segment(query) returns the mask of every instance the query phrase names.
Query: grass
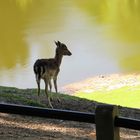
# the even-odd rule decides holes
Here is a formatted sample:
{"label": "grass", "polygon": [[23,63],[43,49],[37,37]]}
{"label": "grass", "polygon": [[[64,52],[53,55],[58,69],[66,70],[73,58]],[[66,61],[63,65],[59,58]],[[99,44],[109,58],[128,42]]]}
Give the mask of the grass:
{"label": "grass", "polygon": [[33,100],[35,99],[31,97],[34,95],[35,95],[33,91],[36,91],[32,89],[33,90],[29,89],[25,90],[11,87],[6,87],[0,86],[0,101],[3,102],[10,103],[14,103],[26,105],[30,105],[44,107],[46,106],[41,103],[37,102],[37,100]]}
{"label": "grass", "polygon": [[77,97],[84,98],[90,100],[92,100],[104,103],[113,104],[119,105],[124,107],[139,108],[140,108],[140,85],[136,86],[125,86],[123,87],[110,90],[104,88],[104,89],[93,91],[91,89],[91,93],[90,90],[86,91],[79,91],[75,94]]}

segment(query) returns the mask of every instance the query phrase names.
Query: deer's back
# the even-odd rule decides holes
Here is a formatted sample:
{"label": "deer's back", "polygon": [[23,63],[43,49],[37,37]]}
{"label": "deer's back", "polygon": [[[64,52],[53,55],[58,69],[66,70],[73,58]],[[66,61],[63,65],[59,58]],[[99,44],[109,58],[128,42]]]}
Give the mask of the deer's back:
{"label": "deer's back", "polygon": [[46,77],[54,78],[52,77],[57,76],[58,71],[59,73],[59,68],[56,61],[54,60],[56,59],[39,59],[35,62],[34,66],[34,70],[35,74],[39,76],[39,78],[43,78],[44,79]]}

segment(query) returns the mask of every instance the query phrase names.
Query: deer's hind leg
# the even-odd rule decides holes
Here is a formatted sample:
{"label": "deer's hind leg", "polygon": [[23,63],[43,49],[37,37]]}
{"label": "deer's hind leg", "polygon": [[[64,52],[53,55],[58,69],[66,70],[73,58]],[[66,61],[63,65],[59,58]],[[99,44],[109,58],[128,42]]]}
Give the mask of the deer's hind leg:
{"label": "deer's hind leg", "polygon": [[54,86],[56,93],[58,92],[57,87],[57,77],[55,77],[54,79],[53,77]]}
{"label": "deer's hind leg", "polygon": [[48,92],[48,86],[50,83],[50,79],[49,81],[46,77],[46,79],[44,79],[45,85],[45,91],[48,102],[49,105],[52,109],[53,107],[51,103],[50,98]]}
{"label": "deer's hind leg", "polygon": [[37,74],[36,76],[36,80],[38,88],[38,92],[37,90],[38,93],[38,97],[40,94],[40,80],[41,80]]}

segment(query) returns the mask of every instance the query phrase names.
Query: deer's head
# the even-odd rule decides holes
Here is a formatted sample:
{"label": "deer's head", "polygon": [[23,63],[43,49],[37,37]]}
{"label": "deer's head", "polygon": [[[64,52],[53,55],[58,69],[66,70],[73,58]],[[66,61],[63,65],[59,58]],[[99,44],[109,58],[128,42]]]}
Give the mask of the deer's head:
{"label": "deer's head", "polygon": [[56,47],[57,45],[56,52],[58,54],[71,56],[73,54],[68,50],[67,46],[59,41],[56,42],[55,40]]}

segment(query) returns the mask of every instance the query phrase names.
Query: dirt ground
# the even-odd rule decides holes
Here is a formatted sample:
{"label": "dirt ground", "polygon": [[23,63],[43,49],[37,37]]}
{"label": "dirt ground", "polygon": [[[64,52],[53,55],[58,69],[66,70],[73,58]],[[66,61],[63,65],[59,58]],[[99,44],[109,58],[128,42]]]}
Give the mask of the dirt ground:
{"label": "dirt ground", "polygon": [[55,120],[43,118],[39,118],[26,116],[14,115],[2,113],[0,113],[0,140],[45,140],[90,140],[94,140],[96,136],[95,133],[95,128],[94,124],[82,123],[76,122],[72,122],[59,120]]}
{"label": "dirt ground", "polygon": [[87,90],[96,91],[101,89],[105,89],[104,88],[109,90],[116,89],[126,86],[135,86],[140,85],[140,74],[135,73],[133,74],[117,74],[105,75],[101,75],[85,79],[85,80],[78,82],[74,82],[76,83],[69,84],[61,88],[62,92],[65,92],[73,95],[75,92],[80,91],[86,91],[87,93]]}
{"label": "dirt ground", "polygon": [[[25,116],[16,115],[3,113],[0,113],[0,140],[96,140],[96,136],[95,125],[93,124],[77,122],[69,121],[58,120],[42,118]],[[121,140],[140,140],[140,132],[138,131],[131,130],[127,129],[121,129],[120,132]]]}

